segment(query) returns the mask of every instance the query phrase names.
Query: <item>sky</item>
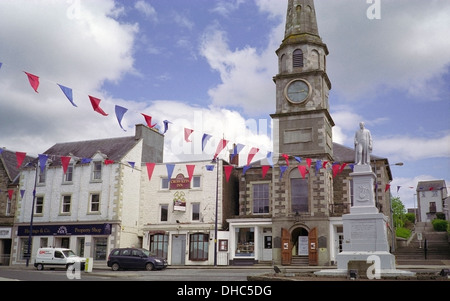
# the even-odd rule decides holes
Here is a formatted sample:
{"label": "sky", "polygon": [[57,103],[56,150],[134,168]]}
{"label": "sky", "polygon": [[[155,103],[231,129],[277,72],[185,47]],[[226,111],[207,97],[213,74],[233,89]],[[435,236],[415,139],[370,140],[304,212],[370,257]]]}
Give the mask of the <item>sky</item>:
{"label": "sky", "polygon": [[[272,149],[271,114],[275,112],[275,85],[272,78],[278,73],[278,59],[275,53],[284,37],[287,0],[85,0],[0,0],[0,147],[36,156],[58,143],[134,135],[134,125],[145,123],[142,113],[148,115],[160,130],[164,131],[163,120],[170,121],[165,137],[164,162],[178,162],[212,158],[220,139],[245,145],[240,158],[243,166],[251,147],[259,148],[254,160],[263,159]],[[450,25],[450,1],[394,0],[371,1],[355,0],[315,0],[319,34],[331,53],[327,56],[327,72],[332,84],[329,100],[331,115],[334,121],[333,141],[350,147],[361,120],[371,132],[374,143],[373,155],[388,158],[390,164],[402,162],[403,166],[392,165],[391,192],[408,208],[414,207],[417,182],[443,178],[450,187],[450,40],[447,32]],[[88,96],[100,99],[100,106],[109,116],[104,116],[94,111]],[[33,90],[24,71],[39,77],[38,94]],[[74,107],[66,98],[58,84],[72,88]],[[116,105],[126,109],[120,124],[115,113]],[[203,134],[211,135],[203,150],[201,145]],[[190,143],[185,141],[184,129],[191,129]]]}

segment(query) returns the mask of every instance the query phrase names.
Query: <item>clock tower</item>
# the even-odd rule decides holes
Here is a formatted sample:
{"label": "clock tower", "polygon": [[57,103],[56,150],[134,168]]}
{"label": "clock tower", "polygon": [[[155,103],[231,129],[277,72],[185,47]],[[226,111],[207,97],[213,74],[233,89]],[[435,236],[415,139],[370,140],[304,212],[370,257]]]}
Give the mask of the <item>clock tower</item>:
{"label": "clock tower", "polygon": [[[324,264],[329,261],[330,243],[326,240],[330,235],[330,205],[333,201],[333,176],[330,168],[317,168],[317,162],[322,167],[322,162],[333,162],[333,152],[332,129],[334,122],[329,112],[329,92],[332,87],[326,71],[326,57],[329,51],[319,35],[314,0],[288,0],[285,36],[277,52],[279,67],[278,73],[273,79],[276,85],[276,112],[271,115],[273,122],[273,137],[274,167],[272,177],[272,233],[274,233],[273,259],[276,264],[289,265],[293,259],[293,252],[300,257],[306,256],[310,265]],[[310,159],[312,164],[306,174],[305,169],[306,159]],[[302,159],[302,163],[297,162],[298,156]],[[299,172],[301,164],[303,173]]]}
{"label": "clock tower", "polygon": [[329,112],[329,92],[331,88],[331,83],[326,72],[326,56],[330,53],[319,35],[314,4],[314,0],[288,0],[288,5],[286,22],[285,37],[280,47],[277,51],[279,66],[279,73],[273,78],[276,85],[276,113],[271,115],[274,125],[274,154],[286,154],[292,156],[305,156],[331,161],[333,153],[332,140],[332,128],[334,124]]}

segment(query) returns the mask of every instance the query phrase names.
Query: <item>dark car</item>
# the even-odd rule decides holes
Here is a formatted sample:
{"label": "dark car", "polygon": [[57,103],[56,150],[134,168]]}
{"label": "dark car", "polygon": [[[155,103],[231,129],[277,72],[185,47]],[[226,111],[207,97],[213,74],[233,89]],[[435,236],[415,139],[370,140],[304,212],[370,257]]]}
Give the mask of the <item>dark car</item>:
{"label": "dark car", "polygon": [[166,268],[168,264],[166,259],[158,257],[153,255],[149,250],[141,248],[116,248],[111,251],[108,257],[107,266],[111,268],[114,272],[120,269],[144,269],[149,271],[154,270],[161,270]]}

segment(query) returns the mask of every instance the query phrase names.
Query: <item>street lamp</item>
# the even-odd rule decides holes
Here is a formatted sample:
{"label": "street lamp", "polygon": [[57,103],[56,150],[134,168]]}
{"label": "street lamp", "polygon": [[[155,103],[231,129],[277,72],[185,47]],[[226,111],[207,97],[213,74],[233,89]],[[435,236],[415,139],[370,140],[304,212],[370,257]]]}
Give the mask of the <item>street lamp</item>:
{"label": "street lamp", "polygon": [[32,206],[31,213],[30,224],[28,242],[28,246],[27,251],[26,264],[27,268],[29,266],[29,262],[31,258],[31,249],[32,243],[31,245],[33,226],[33,221],[35,204],[36,194],[37,179],[38,175],[38,171],[39,163],[35,164],[34,164],[30,162],[26,165],[29,166],[34,166],[35,168],[35,176],[33,192]]}
{"label": "street lamp", "polygon": [[219,159],[215,157],[212,161],[212,163],[216,163],[216,171],[217,175],[216,182],[216,191],[215,210],[215,218],[214,237],[214,266],[217,266],[217,246],[218,240],[217,242],[218,228],[218,198],[219,174]]}

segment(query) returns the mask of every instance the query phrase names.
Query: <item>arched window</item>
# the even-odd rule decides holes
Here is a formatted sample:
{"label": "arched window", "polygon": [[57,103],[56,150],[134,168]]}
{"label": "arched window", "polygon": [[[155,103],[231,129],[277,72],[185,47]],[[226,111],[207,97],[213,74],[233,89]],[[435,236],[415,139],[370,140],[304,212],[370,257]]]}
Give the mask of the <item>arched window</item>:
{"label": "arched window", "polygon": [[285,73],[287,71],[287,67],[286,58],[287,56],[283,54],[281,57],[280,66],[280,71],[281,73]]}
{"label": "arched window", "polygon": [[294,51],[293,56],[293,67],[295,68],[302,67],[304,66],[303,57],[303,53],[301,49],[298,49]]}

